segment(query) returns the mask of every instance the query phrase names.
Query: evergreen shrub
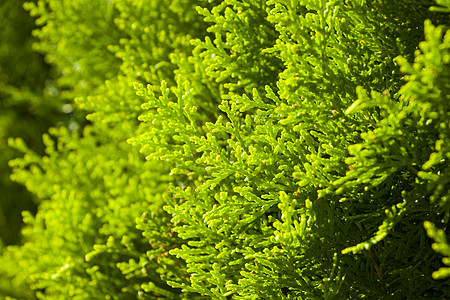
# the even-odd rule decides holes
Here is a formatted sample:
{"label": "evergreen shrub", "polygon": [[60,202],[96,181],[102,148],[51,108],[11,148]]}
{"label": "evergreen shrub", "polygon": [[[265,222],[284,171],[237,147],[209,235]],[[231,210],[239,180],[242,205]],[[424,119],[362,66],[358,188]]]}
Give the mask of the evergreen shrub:
{"label": "evergreen shrub", "polygon": [[25,5],[40,27],[36,46],[59,71],[56,84],[63,98],[72,102],[77,113],[88,119],[77,127],[57,126],[44,135],[45,155],[36,154],[20,139],[10,139],[10,145],[25,155],[11,161],[14,180],[24,185],[40,199],[36,215],[24,211],[24,245],[9,247],[0,260],[0,267],[30,299],[450,299],[450,246],[448,242],[450,205],[449,15],[450,1],[374,0],[224,0],[220,1],[64,0],[42,0]]}
{"label": "evergreen shrub", "polygon": [[33,150],[42,153],[43,149],[41,135],[58,122],[64,121],[63,114],[58,112],[57,97],[50,95],[52,71],[51,67],[44,62],[44,56],[32,51],[33,38],[30,33],[35,28],[34,21],[23,8],[23,1],[5,0],[0,3],[0,120],[0,237],[0,245],[8,245],[18,243],[20,239],[21,213],[22,209],[35,210],[34,197],[22,186],[9,180],[11,171],[7,161],[21,154],[8,146],[8,137],[20,135]]}

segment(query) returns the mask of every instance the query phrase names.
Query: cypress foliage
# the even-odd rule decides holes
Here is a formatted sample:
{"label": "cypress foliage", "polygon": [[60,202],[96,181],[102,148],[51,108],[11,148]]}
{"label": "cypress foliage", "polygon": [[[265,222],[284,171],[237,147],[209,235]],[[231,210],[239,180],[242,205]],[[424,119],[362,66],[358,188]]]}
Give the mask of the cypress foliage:
{"label": "cypress foliage", "polygon": [[[34,27],[34,21],[22,7],[24,1],[3,1],[0,5],[0,25],[2,29],[0,35],[2,42],[0,46],[0,172],[0,238],[0,244],[8,245],[18,243],[20,239],[19,233],[21,221],[20,210],[34,208],[32,197],[23,187],[9,180],[10,170],[7,161],[21,154],[8,147],[7,139],[11,136],[21,136],[32,149],[42,153],[41,135],[51,126],[64,120],[57,111],[58,97],[52,93],[52,71],[49,65],[44,62],[44,57],[31,49],[33,40],[31,33]],[[46,118],[42,118],[45,114]]]}
{"label": "cypress foliage", "polygon": [[[8,164],[9,160],[22,154],[8,146],[8,138],[20,136],[24,139],[29,147],[38,153],[43,154],[43,148],[41,135],[57,123],[70,123],[71,114],[62,113],[60,108],[62,104],[54,85],[53,80],[54,71],[49,64],[45,63],[43,55],[33,52],[32,44],[35,39],[30,34],[35,27],[33,18],[22,8],[24,1],[7,0],[0,3],[0,114],[0,255],[5,251],[5,246],[20,243],[22,238],[20,232],[23,224],[21,214],[22,210],[36,211],[36,197],[27,191],[25,187],[11,181],[9,177],[12,171]],[[16,297],[23,296],[22,290],[15,287],[3,269],[0,272],[0,295],[13,293]]]}
{"label": "cypress foliage", "polygon": [[26,243],[9,247],[0,259],[0,268],[34,299],[446,299],[450,297],[449,192],[450,131],[448,1],[245,0],[202,1],[82,0],[42,0],[26,6],[39,22],[37,47],[60,72],[57,84],[63,98],[72,102],[79,115],[86,115],[87,122],[79,122],[79,128],[61,126],[44,135],[45,155],[34,152],[20,139],[10,139],[10,145],[25,154],[11,162],[14,180],[24,185],[40,199],[37,215],[24,212]]}

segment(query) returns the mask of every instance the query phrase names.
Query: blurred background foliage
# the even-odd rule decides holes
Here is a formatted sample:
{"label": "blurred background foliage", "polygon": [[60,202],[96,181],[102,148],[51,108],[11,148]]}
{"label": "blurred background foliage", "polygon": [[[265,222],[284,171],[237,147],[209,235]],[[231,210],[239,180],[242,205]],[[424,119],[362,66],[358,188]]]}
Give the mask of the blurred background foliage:
{"label": "blurred background foliage", "polygon": [[[35,27],[35,21],[23,7],[25,1],[19,0],[5,0],[0,2],[0,143],[0,242],[2,246],[20,243],[20,230],[22,223],[21,211],[25,210],[34,211],[36,207],[33,195],[27,191],[25,187],[10,181],[11,168],[7,165],[10,159],[18,156],[17,152],[8,146],[8,137],[20,137],[24,139],[28,146],[39,153],[43,152],[42,135],[50,126],[67,122],[67,115],[61,111],[62,104],[58,89],[53,85],[54,71],[50,65],[44,61],[44,56],[33,50],[34,39],[32,32]],[[66,106],[65,112],[69,112],[70,108]]]}
{"label": "blurred background foliage", "polygon": [[[52,125],[64,121],[63,115],[58,109],[59,103],[58,90],[52,86],[53,71],[50,65],[45,62],[43,55],[33,51],[33,40],[32,32],[35,27],[35,21],[23,8],[24,0],[5,0],[0,2],[0,135],[0,254],[9,245],[19,244],[21,240],[21,228],[23,224],[21,213],[24,209],[35,214],[37,202],[34,195],[27,191],[25,187],[10,180],[11,169],[8,165],[9,160],[18,156],[18,152],[8,146],[8,137],[22,137],[31,148],[39,153],[43,153],[42,135]],[[20,291],[14,288],[10,278],[0,273],[0,293],[14,295],[20,297],[24,296]]]}

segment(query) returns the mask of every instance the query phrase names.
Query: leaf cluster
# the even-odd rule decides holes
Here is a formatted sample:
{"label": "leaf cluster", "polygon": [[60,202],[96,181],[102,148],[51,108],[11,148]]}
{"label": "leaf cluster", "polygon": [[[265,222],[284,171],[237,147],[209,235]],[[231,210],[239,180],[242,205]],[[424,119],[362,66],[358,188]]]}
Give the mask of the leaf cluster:
{"label": "leaf cluster", "polygon": [[44,157],[28,149],[23,140],[11,140],[11,145],[26,155],[11,162],[13,177],[40,198],[38,214],[24,213],[26,244],[11,248],[1,259],[7,272],[39,299],[360,299],[365,298],[446,299],[450,290],[448,267],[449,167],[450,154],[449,63],[448,3],[444,1],[249,0],[148,2],[139,0],[95,1],[42,1],[28,7],[43,27],[38,31],[39,47],[62,73],[57,84],[91,122],[78,131],[55,127],[44,138],[46,148]]}

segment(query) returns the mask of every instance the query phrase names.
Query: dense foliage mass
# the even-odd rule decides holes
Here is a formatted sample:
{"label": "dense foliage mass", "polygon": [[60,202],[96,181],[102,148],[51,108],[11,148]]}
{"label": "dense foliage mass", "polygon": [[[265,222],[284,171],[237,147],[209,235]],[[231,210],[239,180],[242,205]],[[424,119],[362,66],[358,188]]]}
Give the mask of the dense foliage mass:
{"label": "dense foliage mass", "polygon": [[24,212],[24,245],[9,247],[0,258],[1,275],[12,280],[9,297],[34,299],[450,299],[450,246],[448,242],[450,206],[449,13],[449,1],[361,0],[209,0],[144,1],[140,0],[43,0],[25,5],[40,27],[35,33],[39,41],[35,46],[57,70],[54,86],[62,104],[87,120],[53,128],[43,136],[45,155],[38,154],[21,139],[10,139],[10,146],[25,154],[9,163],[14,168],[12,179],[26,186],[38,199],[38,213]]}

